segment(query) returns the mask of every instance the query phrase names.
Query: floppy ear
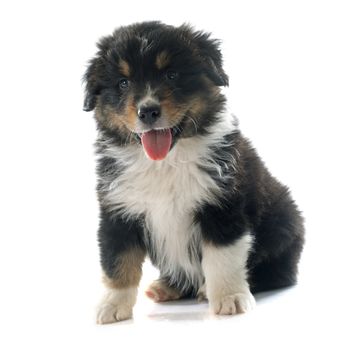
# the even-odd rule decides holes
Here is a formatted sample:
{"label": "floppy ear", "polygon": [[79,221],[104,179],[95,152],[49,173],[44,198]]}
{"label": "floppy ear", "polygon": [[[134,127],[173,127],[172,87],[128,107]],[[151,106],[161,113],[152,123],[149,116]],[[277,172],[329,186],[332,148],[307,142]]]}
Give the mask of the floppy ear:
{"label": "floppy ear", "polygon": [[91,60],[89,65],[83,77],[83,81],[85,82],[85,96],[83,108],[84,111],[91,111],[95,108],[97,100],[97,96],[99,95],[100,91],[100,87],[97,79],[97,72],[98,60],[99,59],[95,58]]}
{"label": "floppy ear", "polygon": [[95,108],[96,104],[97,97],[96,96],[91,94],[88,92],[86,92],[84,101],[83,110],[87,112],[91,111]]}
{"label": "floppy ear", "polygon": [[229,86],[229,79],[227,75],[223,69],[222,55],[220,49],[220,41],[215,39],[210,39],[210,34],[199,31],[194,33],[195,38],[195,42],[197,43],[202,60],[206,63],[206,72],[209,78],[218,86]]}

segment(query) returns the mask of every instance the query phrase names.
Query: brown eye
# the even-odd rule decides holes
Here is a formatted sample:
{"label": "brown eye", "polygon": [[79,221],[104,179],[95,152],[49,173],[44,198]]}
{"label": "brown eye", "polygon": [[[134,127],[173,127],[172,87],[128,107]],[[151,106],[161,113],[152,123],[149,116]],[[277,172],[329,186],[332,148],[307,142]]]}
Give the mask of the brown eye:
{"label": "brown eye", "polygon": [[168,70],[166,73],[166,78],[169,80],[176,80],[178,77],[178,72],[177,72],[173,70]]}
{"label": "brown eye", "polygon": [[119,88],[122,90],[126,90],[129,86],[129,82],[128,80],[123,78],[124,79],[120,79],[119,82]]}

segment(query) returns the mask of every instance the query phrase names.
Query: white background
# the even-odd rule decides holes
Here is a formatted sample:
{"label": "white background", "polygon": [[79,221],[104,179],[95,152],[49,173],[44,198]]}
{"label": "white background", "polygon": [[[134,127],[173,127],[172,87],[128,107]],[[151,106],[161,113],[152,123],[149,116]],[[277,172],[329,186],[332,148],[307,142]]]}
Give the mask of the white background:
{"label": "white background", "polygon": [[[0,225],[0,349],[101,349],[146,347],[160,348],[219,347],[245,349],[256,347],[273,349],[302,347],[348,349],[349,309],[349,194],[350,42],[350,13],[347,1],[153,1],[3,1],[0,6],[0,97],[1,216]],[[223,40],[225,67],[230,77],[229,93],[232,111],[239,117],[243,133],[251,139],[273,174],[289,186],[306,219],[307,243],[301,266],[300,286],[283,292],[260,296],[256,310],[250,314],[231,318],[213,318],[207,311],[207,305],[188,302],[155,306],[142,292],[157,272],[146,265],[134,320],[110,326],[97,326],[94,322],[94,310],[102,290],[96,235],[98,221],[93,148],[95,126],[91,113],[82,112],[83,97],[81,80],[87,61],[94,53],[96,40],[122,24],[157,19],[170,24],[189,22]]]}

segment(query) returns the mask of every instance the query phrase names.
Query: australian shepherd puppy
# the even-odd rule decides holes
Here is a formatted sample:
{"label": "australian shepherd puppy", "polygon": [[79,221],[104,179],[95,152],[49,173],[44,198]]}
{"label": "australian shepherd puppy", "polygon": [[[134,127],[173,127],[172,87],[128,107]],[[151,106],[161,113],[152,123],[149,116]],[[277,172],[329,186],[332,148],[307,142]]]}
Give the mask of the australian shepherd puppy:
{"label": "australian shepherd puppy", "polygon": [[99,41],[97,54],[90,62],[84,77],[86,84],[84,110],[94,112],[99,134],[96,145],[98,158],[98,194],[100,205],[100,225],[98,235],[105,284],[108,290],[98,309],[96,322],[104,324],[131,318],[144,260],[147,255],[160,271],[160,276],[145,293],[157,302],[195,296],[208,299],[210,308],[214,313],[225,315],[249,311],[254,305],[253,293],[292,285],[296,283],[297,267],[304,241],[303,220],[286,187],[272,177],[249,142],[241,133],[234,118],[226,109],[226,99],[220,88],[228,85],[228,77],[223,70],[219,42],[206,33],[197,31],[186,25],[175,27],[157,22],[146,22],[119,28]]}

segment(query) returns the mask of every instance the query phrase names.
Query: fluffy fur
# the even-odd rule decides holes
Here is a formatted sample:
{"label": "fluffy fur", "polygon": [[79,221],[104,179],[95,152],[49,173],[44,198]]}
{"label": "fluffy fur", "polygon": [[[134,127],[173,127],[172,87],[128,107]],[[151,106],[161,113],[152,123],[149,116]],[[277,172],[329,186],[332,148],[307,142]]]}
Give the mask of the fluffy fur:
{"label": "fluffy fur", "polygon": [[[97,55],[91,60],[85,76],[86,85],[85,110],[94,110],[99,134],[96,146],[98,157],[98,192],[101,211],[99,238],[102,265],[108,292],[98,311],[98,323],[106,323],[131,317],[144,256],[148,255],[160,271],[160,279],[151,286],[146,294],[157,301],[197,295],[208,297],[211,309],[217,314],[232,314],[249,310],[254,304],[252,293],[296,284],[297,267],[304,241],[303,220],[286,187],[272,177],[249,142],[241,133],[234,118],[226,109],[226,100],[219,87],[228,85],[228,78],[222,67],[222,60],[218,41],[210,38],[209,34],[195,31],[189,26],[173,27],[157,22],[146,22],[117,29],[112,35],[101,39]],[[146,156],[141,140],[143,133],[161,129],[171,130],[171,150],[164,159],[156,161]],[[141,112],[145,107],[154,109],[151,120],[146,122]]]}

